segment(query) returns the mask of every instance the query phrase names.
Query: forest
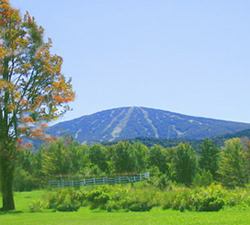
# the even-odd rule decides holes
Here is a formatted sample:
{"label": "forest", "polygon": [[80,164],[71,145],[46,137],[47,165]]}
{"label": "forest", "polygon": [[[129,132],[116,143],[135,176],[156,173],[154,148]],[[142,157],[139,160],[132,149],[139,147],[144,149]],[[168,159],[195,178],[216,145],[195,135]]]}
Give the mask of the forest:
{"label": "forest", "polygon": [[[43,201],[34,202],[30,207],[31,212],[48,208],[61,211],[74,211],[83,206],[89,206],[93,209],[98,208],[110,211],[117,210],[140,211],[147,211],[154,207],[162,207],[167,209],[203,211],[217,211],[227,206],[231,207],[237,205],[249,205],[250,194],[248,186],[250,178],[250,141],[237,138],[227,140],[222,147],[218,147],[212,140],[205,139],[196,150],[188,143],[180,143],[176,146],[167,148],[157,145],[149,147],[139,142],[122,141],[111,145],[96,144],[92,145],[79,144],[71,138],[64,137],[49,144],[44,144],[35,152],[28,149],[18,152],[17,167],[15,171],[14,191],[23,191],[46,190],[50,193],[43,197]],[[150,179],[137,183],[125,184],[67,188],[54,188],[49,185],[49,180],[58,180],[79,181],[86,178],[112,177],[139,174],[147,171],[150,175]]]}

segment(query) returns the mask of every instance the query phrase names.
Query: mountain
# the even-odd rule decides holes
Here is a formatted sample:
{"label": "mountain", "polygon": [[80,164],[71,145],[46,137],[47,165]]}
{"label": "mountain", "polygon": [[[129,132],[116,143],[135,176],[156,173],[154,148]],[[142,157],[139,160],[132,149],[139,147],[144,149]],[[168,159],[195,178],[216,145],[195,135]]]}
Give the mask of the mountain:
{"label": "mountain", "polygon": [[250,129],[245,129],[247,130],[243,130],[238,132],[222,135],[224,136],[219,136],[214,138],[214,143],[215,141],[218,145],[222,145],[226,140],[233,138],[248,139],[249,141],[250,137]]}
{"label": "mountain", "polygon": [[225,139],[236,138],[234,137],[239,138],[250,138],[250,129],[245,130],[241,131],[231,134],[224,135],[223,139],[224,138]]}
{"label": "mountain", "polygon": [[219,120],[184,115],[167,111],[142,107],[123,107],[121,108],[111,109],[84,116],[73,120],[59,123],[49,128],[47,132],[52,135],[57,136],[71,136],[81,143],[108,142],[114,142],[120,140],[124,140],[140,138],[165,139],[199,140],[205,138],[210,138],[230,134],[248,129],[250,129],[250,124]]}

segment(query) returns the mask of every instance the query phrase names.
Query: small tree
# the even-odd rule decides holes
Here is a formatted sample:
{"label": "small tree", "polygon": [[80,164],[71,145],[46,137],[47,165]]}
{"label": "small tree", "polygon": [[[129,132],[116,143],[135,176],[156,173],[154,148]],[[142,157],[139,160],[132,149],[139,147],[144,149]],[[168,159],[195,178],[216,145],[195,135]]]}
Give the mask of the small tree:
{"label": "small tree", "polygon": [[243,147],[239,138],[232,138],[234,139],[227,140],[220,154],[219,161],[219,168],[218,172],[220,177],[220,179],[223,185],[228,187],[233,188],[237,186],[243,186],[246,182],[247,178],[246,169],[246,163],[244,154]]}
{"label": "small tree", "polygon": [[103,172],[107,173],[108,171],[107,155],[107,151],[105,147],[105,146],[98,144],[94,144],[96,145],[91,146],[89,150],[89,159],[91,163],[99,167],[99,169]]}
{"label": "small tree", "polygon": [[160,172],[165,174],[169,175],[168,166],[167,162],[166,151],[163,147],[159,145],[155,145],[149,149],[148,164],[149,167],[154,167],[158,168]]}
{"label": "small tree", "polygon": [[250,141],[248,141],[246,145],[245,157],[246,163],[246,171],[248,182],[250,182]]}
{"label": "small tree", "polygon": [[135,142],[133,145],[133,146],[135,150],[136,167],[136,172],[139,173],[140,173],[146,170],[147,164],[148,147],[145,145],[139,142]]}
{"label": "small tree", "polygon": [[191,146],[192,145],[181,143],[176,148],[175,156],[174,157],[173,162],[174,166],[173,167],[176,181],[180,183],[182,183],[186,185],[191,185],[196,173],[197,165],[197,160],[195,152]]}
{"label": "small tree", "polygon": [[115,173],[120,174],[135,173],[136,171],[136,159],[135,150],[133,146],[133,145],[128,142],[120,142],[112,146],[112,154],[111,158],[114,170]]}
{"label": "small tree", "polygon": [[218,156],[219,150],[212,140],[208,139],[206,139],[202,142],[201,147],[201,154],[200,158],[199,163],[200,168],[211,173],[213,177],[215,177],[218,167]]}
{"label": "small tree", "polygon": [[74,170],[73,159],[73,155],[75,151],[75,150],[70,143],[66,143],[63,139],[59,139],[48,145],[43,146],[41,149],[41,155],[42,161],[41,170],[45,177],[58,176],[64,176],[73,174]]}
{"label": "small tree", "polygon": [[43,128],[47,121],[54,119],[61,115],[69,109],[67,103],[73,100],[74,94],[71,86],[71,82],[66,80],[64,76],[61,72],[62,58],[56,55],[52,55],[50,51],[51,45],[51,41],[45,42],[43,38],[43,28],[37,25],[34,19],[27,12],[23,19],[21,17],[19,11],[11,7],[8,0],[0,0],[0,179],[3,203],[3,210],[11,210],[15,208],[12,188],[16,154],[18,148],[18,144],[23,136],[38,137],[46,140],[50,137],[43,134]]}

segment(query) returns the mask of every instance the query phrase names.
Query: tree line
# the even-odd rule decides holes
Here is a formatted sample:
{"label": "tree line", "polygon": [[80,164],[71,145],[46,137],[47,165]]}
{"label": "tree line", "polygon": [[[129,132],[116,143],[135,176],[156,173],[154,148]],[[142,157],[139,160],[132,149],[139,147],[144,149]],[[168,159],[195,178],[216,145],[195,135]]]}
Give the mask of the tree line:
{"label": "tree line", "polygon": [[62,138],[49,144],[43,145],[36,153],[29,150],[19,151],[17,159],[18,163],[15,173],[14,188],[19,191],[28,190],[39,188],[46,187],[49,179],[77,179],[89,177],[96,177],[135,174],[143,172],[150,172],[154,185],[164,186],[171,182],[188,186],[195,185],[208,185],[214,182],[220,183],[227,187],[232,188],[239,186],[243,186],[249,182],[250,178],[250,142],[241,140],[237,138],[227,140],[222,147],[218,147],[212,140],[207,139],[202,142],[198,149],[194,149],[189,143],[181,143],[173,147],[164,147],[157,145],[149,147],[139,142],[132,143],[123,141],[110,145],[95,144],[90,146],[78,143],[69,138]]}

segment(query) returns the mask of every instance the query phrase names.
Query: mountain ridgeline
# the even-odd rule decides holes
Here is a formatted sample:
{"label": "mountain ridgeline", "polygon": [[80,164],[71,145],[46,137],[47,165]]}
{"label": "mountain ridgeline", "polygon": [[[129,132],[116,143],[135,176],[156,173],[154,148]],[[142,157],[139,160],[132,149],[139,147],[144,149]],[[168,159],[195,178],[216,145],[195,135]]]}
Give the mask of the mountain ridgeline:
{"label": "mountain ridgeline", "polygon": [[200,140],[206,138],[212,138],[218,136],[228,135],[248,129],[250,129],[250,124],[211,119],[184,115],[167,111],[142,107],[122,107],[124,108],[119,108],[107,110],[88,115],[69,121],[59,123],[49,128],[47,132],[52,135],[57,136],[70,136],[82,143],[109,142],[115,142],[121,140],[129,140],[139,138],[166,139],[169,140],[173,139],[190,140]]}

